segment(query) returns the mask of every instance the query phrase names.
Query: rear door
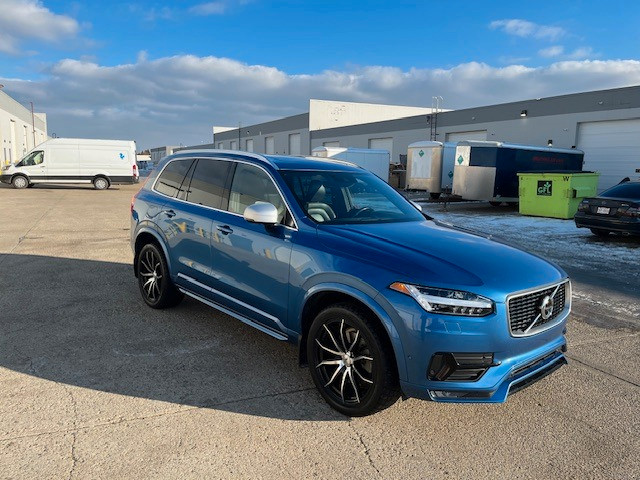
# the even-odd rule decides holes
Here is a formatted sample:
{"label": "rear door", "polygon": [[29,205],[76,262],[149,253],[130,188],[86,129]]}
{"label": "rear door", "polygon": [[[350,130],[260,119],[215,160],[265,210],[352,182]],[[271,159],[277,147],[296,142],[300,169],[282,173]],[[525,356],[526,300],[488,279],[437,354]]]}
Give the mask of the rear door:
{"label": "rear door", "polygon": [[[238,162],[230,185],[229,202],[226,212],[222,212],[213,225],[212,250],[212,266],[219,302],[272,330],[283,331],[287,316],[287,310],[292,227],[285,225],[293,223],[284,200],[269,174],[257,165]],[[247,222],[243,217],[244,208],[260,201],[273,203],[280,213],[280,224],[273,227]]]}

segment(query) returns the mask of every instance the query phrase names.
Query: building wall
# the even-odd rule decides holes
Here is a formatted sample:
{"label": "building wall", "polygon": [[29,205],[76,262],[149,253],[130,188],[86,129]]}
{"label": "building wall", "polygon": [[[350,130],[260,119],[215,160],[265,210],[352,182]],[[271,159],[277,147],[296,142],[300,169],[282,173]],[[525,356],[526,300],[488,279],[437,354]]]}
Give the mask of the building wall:
{"label": "building wall", "polygon": [[309,107],[309,129],[312,131],[388,120],[431,113],[432,108],[409,106],[389,105],[353,102],[343,102],[311,99]]}
{"label": "building wall", "polygon": [[[249,135],[246,134],[242,136],[239,150],[245,150],[247,138],[253,140],[253,152],[262,154],[267,153],[265,149],[267,137],[274,137],[274,154],[290,154],[289,149],[289,135],[299,133],[301,137],[300,138],[301,155],[310,155],[310,134],[308,128],[295,129],[268,133]],[[236,138],[227,138],[223,140],[217,135],[214,144],[216,148],[221,148],[227,150],[232,149],[231,144],[233,142],[238,143],[237,129],[235,129]]]}
{"label": "building wall", "polygon": [[4,165],[14,163],[37,145],[48,139],[46,115],[42,113],[36,113],[32,119],[31,111],[19,103],[0,89],[0,164]]}
{"label": "building wall", "polygon": [[157,147],[149,149],[150,153],[151,161],[153,163],[157,163],[163,158],[174,153],[181,148],[177,146],[163,146],[161,147]]}

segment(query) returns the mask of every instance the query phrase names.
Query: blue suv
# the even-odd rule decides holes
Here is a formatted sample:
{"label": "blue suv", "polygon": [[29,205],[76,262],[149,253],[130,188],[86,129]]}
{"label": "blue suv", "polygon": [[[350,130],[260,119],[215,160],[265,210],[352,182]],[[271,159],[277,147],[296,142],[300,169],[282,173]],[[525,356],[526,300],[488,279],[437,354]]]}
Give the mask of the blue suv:
{"label": "blue suv", "polygon": [[336,410],[350,416],[366,415],[393,404],[401,394],[444,402],[502,402],[513,392],[534,382],[565,364],[566,322],[571,306],[571,286],[565,272],[543,259],[477,234],[433,220],[374,174],[347,162],[211,150],[184,151],[164,159],[133,200],[131,236],[135,270],[143,300],[152,308],[172,307],[188,295],[278,339],[298,344],[300,364],[307,365],[320,394]]}

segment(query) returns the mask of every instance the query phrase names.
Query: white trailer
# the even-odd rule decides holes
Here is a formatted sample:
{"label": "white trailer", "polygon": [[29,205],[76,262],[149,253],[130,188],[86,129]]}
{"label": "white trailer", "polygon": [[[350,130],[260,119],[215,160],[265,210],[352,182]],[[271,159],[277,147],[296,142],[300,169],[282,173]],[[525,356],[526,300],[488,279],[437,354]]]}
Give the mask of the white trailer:
{"label": "white trailer", "polygon": [[407,168],[406,189],[415,190],[424,190],[430,193],[432,198],[438,198],[442,192],[451,193],[453,181],[455,149],[456,151],[456,143],[446,143],[434,141],[422,141],[409,144],[407,155]]}
{"label": "white trailer", "polygon": [[71,184],[78,183],[93,184],[96,189],[105,189],[114,184],[136,183],[140,180],[136,159],[135,141],[57,138],[43,142],[29,152],[17,163],[3,167],[0,177],[0,181],[11,184],[16,188],[25,188],[40,183]]}
{"label": "white trailer", "polygon": [[323,147],[314,148],[312,152],[312,157],[330,158],[350,162],[370,171],[385,181],[389,182],[389,175],[390,153],[386,150],[367,149],[359,148]]}

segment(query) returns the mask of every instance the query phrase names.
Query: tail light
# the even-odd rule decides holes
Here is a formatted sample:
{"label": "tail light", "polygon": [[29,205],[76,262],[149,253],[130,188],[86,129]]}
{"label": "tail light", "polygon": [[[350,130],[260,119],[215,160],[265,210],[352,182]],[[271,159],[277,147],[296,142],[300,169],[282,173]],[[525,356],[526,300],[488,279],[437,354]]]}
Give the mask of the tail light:
{"label": "tail light", "polygon": [[134,177],[138,177],[138,169],[136,164],[134,163],[132,166],[132,172]]}
{"label": "tail light", "polygon": [[582,200],[580,204],[578,206],[578,211],[583,212],[588,212],[589,210],[589,202],[586,200]]}
{"label": "tail light", "polygon": [[629,207],[629,208],[625,210],[620,212],[620,214],[624,216],[628,216],[634,218],[640,218],[640,208],[636,207]]}

